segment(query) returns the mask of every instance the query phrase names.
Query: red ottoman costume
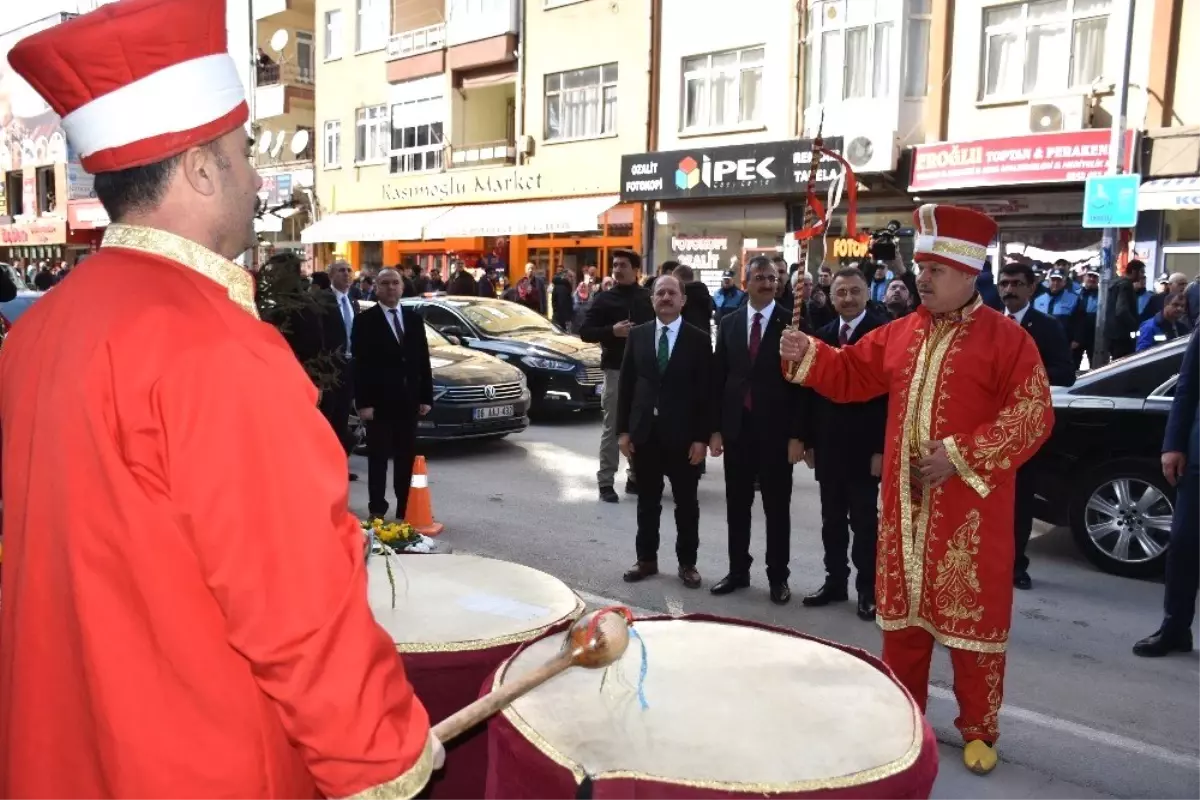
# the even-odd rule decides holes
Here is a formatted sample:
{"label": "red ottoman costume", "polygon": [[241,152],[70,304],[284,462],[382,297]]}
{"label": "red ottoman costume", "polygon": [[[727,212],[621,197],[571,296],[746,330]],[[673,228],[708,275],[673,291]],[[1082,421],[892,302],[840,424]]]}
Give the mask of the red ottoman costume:
{"label": "red ottoman costume", "polygon": [[[33,307],[12,330],[0,356],[0,422],[3,426],[4,594],[0,615],[0,797],[217,797],[414,796],[433,768],[426,712],[415,698],[390,638],[374,621],[367,599],[362,532],[348,511],[344,455],[316,406],[316,391],[276,330],[256,319],[252,278],[234,263],[192,241],[152,228],[113,224],[100,251]],[[10,52],[10,62],[51,103],[89,172],[106,172],[155,163],[241,129],[249,116],[234,62],[226,53],[224,0],[125,0],[23,40]]]}
{"label": "red ottoman costume", "polygon": [[[1048,382],[1037,350],[1029,335],[976,298],[955,313],[934,316],[925,308],[868,334],[854,346],[835,350],[812,338],[801,363],[783,361],[784,374],[793,382],[810,386],[835,402],[860,402],[885,393],[890,397],[878,546],[876,594],[879,624],[884,631],[883,658],[924,709],[934,640],[950,649],[959,714],[956,724],[966,741],[996,742],[1012,606],[1014,479],[1017,468],[1036,452],[1051,431],[1053,419]],[[914,214],[919,231],[915,261],[936,261],[967,272],[979,272],[997,225],[988,217],[967,209],[925,204]],[[916,464],[927,441],[942,441],[958,475],[935,489],[914,486]]]}

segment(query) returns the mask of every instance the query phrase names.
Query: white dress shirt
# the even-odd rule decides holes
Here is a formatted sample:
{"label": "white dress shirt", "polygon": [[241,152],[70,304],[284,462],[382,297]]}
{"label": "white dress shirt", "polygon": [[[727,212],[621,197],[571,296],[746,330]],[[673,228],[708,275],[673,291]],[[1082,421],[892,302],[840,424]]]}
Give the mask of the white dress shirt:
{"label": "white dress shirt", "polygon": [[746,329],[747,343],[750,341],[752,334],[754,317],[756,313],[761,314],[760,327],[760,334],[765,334],[767,325],[773,314],[775,306],[775,301],[773,300],[760,311],[756,311],[753,307],[747,304],[747,325]]}
{"label": "white dress shirt", "polygon": [[848,326],[847,339],[851,338],[859,324],[865,319],[866,309],[865,309],[857,316],[851,320],[847,321],[839,317],[840,324],[838,329],[839,333],[839,338],[844,327]]}
{"label": "white dress shirt", "polygon": [[1028,303],[1025,307],[1016,312],[1010,312],[1006,311],[1006,316],[1013,318],[1018,325],[1023,325],[1023,319],[1030,306]]}
{"label": "white dress shirt", "polygon": [[338,308],[339,315],[343,321],[346,335],[346,354],[348,357],[351,353],[351,341],[354,316],[354,310],[353,301],[348,297],[348,293],[332,288]]}
{"label": "white dress shirt", "polygon": [[665,324],[660,321],[656,320],[654,344],[654,351],[657,357],[659,343],[664,327],[667,331],[668,355],[673,354],[674,347],[682,324],[682,316],[676,318],[672,323]]}

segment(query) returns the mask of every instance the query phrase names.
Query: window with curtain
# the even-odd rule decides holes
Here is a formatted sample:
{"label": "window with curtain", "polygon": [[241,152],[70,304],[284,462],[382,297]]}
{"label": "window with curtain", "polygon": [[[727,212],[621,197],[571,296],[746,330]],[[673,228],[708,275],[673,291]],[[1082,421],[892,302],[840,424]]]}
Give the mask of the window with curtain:
{"label": "window with curtain", "polygon": [[687,57],[683,61],[683,73],[682,110],[680,127],[681,131],[718,129],[758,123],[761,119],[762,91],[762,75],[765,50],[761,45],[742,49]]}
{"label": "window with curtain", "polygon": [[438,170],[443,169],[445,146],[443,123],[445,105],[443,96],[439,95],[407,99],[391,106],[391,123],[389,157],[389,168],[391,173],[405,173]]}
{"label": "window with curtain", "polygon": [[618,68],[616,63],[602,65],[545,75],[545,124],[544,139],[549,141],[590,138],[614,134],[616,129]]}
{"label": "window with curtain", "polygon": [[905,98],[922,98],[928,94],[928,66],[930,43],[930,29],[932,18],[932,0],[908,0],[906,21],[907,31],[907,38],[904,62],[903,89]]}
{"label": "window with curtain", "polygon": [[386,104],[357,109],[356,117],[355,163],[384,161],[388,156],[388,112]]}
{"label": "window with curtain", "polygon": [[382,49],[386,46],[389,37],[390,15],[389,0],[357,0],[356,45],[356,52],[364,52]]}
{"label": "window with curtain", "polygon": [[843,62],[842,51],[842,32],[838,30],[823,32],[821,36],[821,47],[822,51],[819,102],[824,103],[833,99],[836,88],[835,77],[840,73]]}
{"label": "window with curtain", "polygon": [[325,12],[324,19],[325,23],[324,60],[330,60],[341,58],[343,53],[343,30],[342,13],[340,9]]}
{"label": "window with curtain", "polygon": [[981,99],[999,99],[1046,96],[1086,86],[1103,76],[1108,18],[1112,4],[1111,0],[1027,0],[1023,2],[985,9],[983,22],[984,58],[980,91]]}
{"label": "window with curtain", "polygon": [[323,127],[323,163],[326,168],[340,166],[341,134],[341,121],[325,121]]}
{"label": "window with curtain", "polygon": [[845,49],[844,58],[843,99],[883,98],[889,95],[890,85],[892,45],[891,37],[893,26],[891,22],[882,22],[877,24],[846,28],[844,33]]}

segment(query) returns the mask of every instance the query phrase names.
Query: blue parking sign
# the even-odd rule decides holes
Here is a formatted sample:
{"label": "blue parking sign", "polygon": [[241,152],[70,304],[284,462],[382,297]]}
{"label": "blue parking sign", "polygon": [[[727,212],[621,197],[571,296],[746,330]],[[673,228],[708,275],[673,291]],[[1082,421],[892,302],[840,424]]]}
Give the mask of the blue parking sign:
{"label": "blue parking sign", "polygon": [[1082,228],[1129,228],[1136,226],[1138,210],[1137,205],[1138,193],[1141,182],[1140,174],[1118,175],[1092,177],[1086,178]]}

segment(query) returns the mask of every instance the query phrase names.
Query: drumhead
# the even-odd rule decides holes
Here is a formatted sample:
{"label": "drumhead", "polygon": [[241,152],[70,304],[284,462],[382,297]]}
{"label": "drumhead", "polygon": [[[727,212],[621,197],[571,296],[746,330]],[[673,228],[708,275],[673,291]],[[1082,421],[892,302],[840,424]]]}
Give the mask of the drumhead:
{"label": "drumhead", "polygon": [[395,584],[395,609],[391,608],[391,591],[383,558],[375,555],[367,562],[369,601],[376,620],[390,633],[400,652],[443,652],[484,649],[533,640],[550,626],[581,615],[585,603],[568,587],[555,577],[523,565],[471,555],[431,554],[390,557]]}
{"label": "drumhead", "polygon": [[[576,778],[633,778],[737,792],[793,792],[862,785],[899,773],[915,762],[922,748],[922,717],[909,696],[885,673],[853,655],[817,641],[732,623],[679,620],[648,620],[634,626],[645,642],[648,665],[644,689],[648,707],[643,711],[635,695],[642,650],[634,639],[613,672],[571,668],[515,702],[503,715],[545,755],[574,773]],[[497,676],[497,684],[519,677],[552,657],[561,648],[561,636],[552,636],[533,643],[512,658]]]}

